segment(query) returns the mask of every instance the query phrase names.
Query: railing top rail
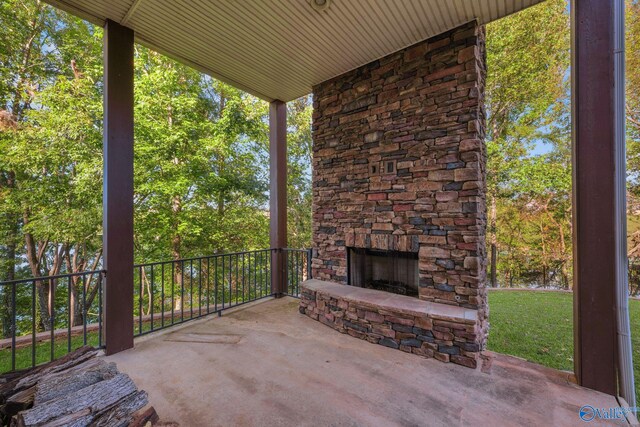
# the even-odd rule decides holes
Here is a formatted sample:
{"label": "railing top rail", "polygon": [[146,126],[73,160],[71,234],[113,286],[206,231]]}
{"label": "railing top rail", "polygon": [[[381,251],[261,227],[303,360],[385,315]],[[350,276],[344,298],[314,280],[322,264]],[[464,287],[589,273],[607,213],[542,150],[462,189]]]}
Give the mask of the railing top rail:
{"label": "railing top rail", "polygon": [[[196,261],[204,259],[208,259],[221,257],[225,257],[237,255],[250,254],[264,252],[268,252],[279,249],[277,248],[267,248],[263,249],[260,249],[236,252],[228,252],[208,255],[197,257],[176,259],[174,260],[158,261],[146,263],[142,263],[134,264],[134,268],[147,267],[164,264],[179,263],[179,262]],[[278,248],[285,251],[307,251],[307,249],[300,249],[282,248]]]}
{"label": "railing top rail", "polygon": [[[144,263],[134,264],[134,268],[146,267],[164,264],[168,264],[180,262],[196,261],[206,259],[256,253],[267,252],[278,249],[288,252],[305,252],[309,249],[285,248],[266,248],[246,251],[223,253],[190,258],[183,258],[175,260],[159,261],[148,263]],[[0,286],[32,282],[52,280],[64,278],[106,273],[106,270],[95,270],[91,271],[87,271],[49,276],[41,276],[33,278],[16,279],[9,281],[0,281]]]}
{"label": "railing top rail", "polygon": [[89,275],[102,274],[106,273],[106,270],[94,270],[90,271],[86,271],[73,273],[62,274],[49,276],[41,276],[33,278],[18,279],[7,281],[0,281],[0,286],[7,285],[26,283],[31,282],[46,281],[59,279],[64,278],[83,276]]}

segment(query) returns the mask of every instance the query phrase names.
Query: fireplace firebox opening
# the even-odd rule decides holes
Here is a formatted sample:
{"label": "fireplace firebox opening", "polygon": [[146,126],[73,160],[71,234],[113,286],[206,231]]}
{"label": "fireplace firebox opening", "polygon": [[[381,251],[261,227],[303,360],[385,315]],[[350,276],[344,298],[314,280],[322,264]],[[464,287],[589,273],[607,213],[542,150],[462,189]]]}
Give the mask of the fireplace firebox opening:
{"label": "fireplace firebox opening", "polygon": [[384,291],[392,293],[415,297],[419,297],[419,279],[418,254],[411,252],[388,251],[358,248],[348,248],[348,285]]}

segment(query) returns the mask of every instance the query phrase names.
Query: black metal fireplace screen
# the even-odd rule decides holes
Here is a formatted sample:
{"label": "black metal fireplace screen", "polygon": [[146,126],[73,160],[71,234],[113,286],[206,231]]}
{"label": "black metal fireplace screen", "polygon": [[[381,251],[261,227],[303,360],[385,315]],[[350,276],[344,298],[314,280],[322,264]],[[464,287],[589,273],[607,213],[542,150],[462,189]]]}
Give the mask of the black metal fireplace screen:
{"label": "black metal fireplace screen", "polygon": [[419,272],[418,267],[418,254],[410,252],[389,251],[355,248],[348,248],[348,285],[384,291],[409,296],[418,297]]}

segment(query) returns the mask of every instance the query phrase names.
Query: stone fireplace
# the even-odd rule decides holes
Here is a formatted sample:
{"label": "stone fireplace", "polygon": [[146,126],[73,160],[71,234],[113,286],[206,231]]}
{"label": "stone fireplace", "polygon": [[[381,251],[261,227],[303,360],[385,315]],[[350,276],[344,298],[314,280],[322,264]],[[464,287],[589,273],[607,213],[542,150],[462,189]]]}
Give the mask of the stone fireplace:
{"label": "stone fireplace", "polygon": [[409,252],[386,251],[358,248],[347,248],[348,254],[348,276],[347,285],[379,290],[408,296],[419,297],[419,273],[417,253]]}
{"label": "stone fireplace", "polygon": [[[474,323],[471,332],[465,323],[465,339],[453,333],[444,337],[440,350],[465,342],[454,355],[484,348],[487,328],[485,231],[486,225],[485,190],[485,165],[483,92],[485,72],[484,29],[472,22],[407,48],[318,85],[314,87],[313,140],[313,277],[318,280],[402,294],[400,298],[417,297],[435,309],[445,306],[466,319],[473,313]],[[309,311],[303,300],[301,312],[323,315],[315,304]],[[363,317],[367,332],[359,331],[370,340],[372,327]],[[465,360],[456,363],[473,365]],[[433,355],[440,352],[436,344]],[[391,323],[382,319],[382,325]]]}

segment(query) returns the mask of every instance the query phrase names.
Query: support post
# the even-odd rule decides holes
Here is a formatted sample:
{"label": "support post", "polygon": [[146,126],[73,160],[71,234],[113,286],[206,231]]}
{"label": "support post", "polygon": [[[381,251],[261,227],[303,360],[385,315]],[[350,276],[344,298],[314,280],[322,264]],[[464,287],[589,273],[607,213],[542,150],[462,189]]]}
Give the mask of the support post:
{"label": "support post", "polygon": [[130,29],[108,19],[104,28],[104,126],[103,149],[104,164],[103,191],[103,235],[104,267],[107,272],[107,281],[104,294],[104,331],[107,354],[112,354],[133,347],[133,161],[134,157],[133,146],[134,136],[133,117],[133,77],[134,32]]}
{"label": "support post", "polygon": [[572,64],[573,220],[574,290],[574,363],[577,380],[580,385],[613,395],[617,395],[617,341],[616,294],[623,281],[619,269],[619,264],[625,255],[620,253],[620,239],[626,239],[623,226],[618,219],[624,200],[624,191],[621,199],[618,187],[624,184],[624,155],[620,156],[620,150],[624,150],[624,138],[616,138],[616,116],[622,112],[616,110],[615,87],[624,83],[615,78],[615,3],[623,0],[602,1],[598,0],[571,0]]}
{"label": "support post", "polygon": [[270,245],[272,249],[272,262],[271,279],[272,293],[277,297],[283,296],[285,290],[285,255],[281,248],[287,248],[287,158],[286,153],[287,149],[286,142],[286,103],[276,100],[270,103],[269,123],[270,165]]}

